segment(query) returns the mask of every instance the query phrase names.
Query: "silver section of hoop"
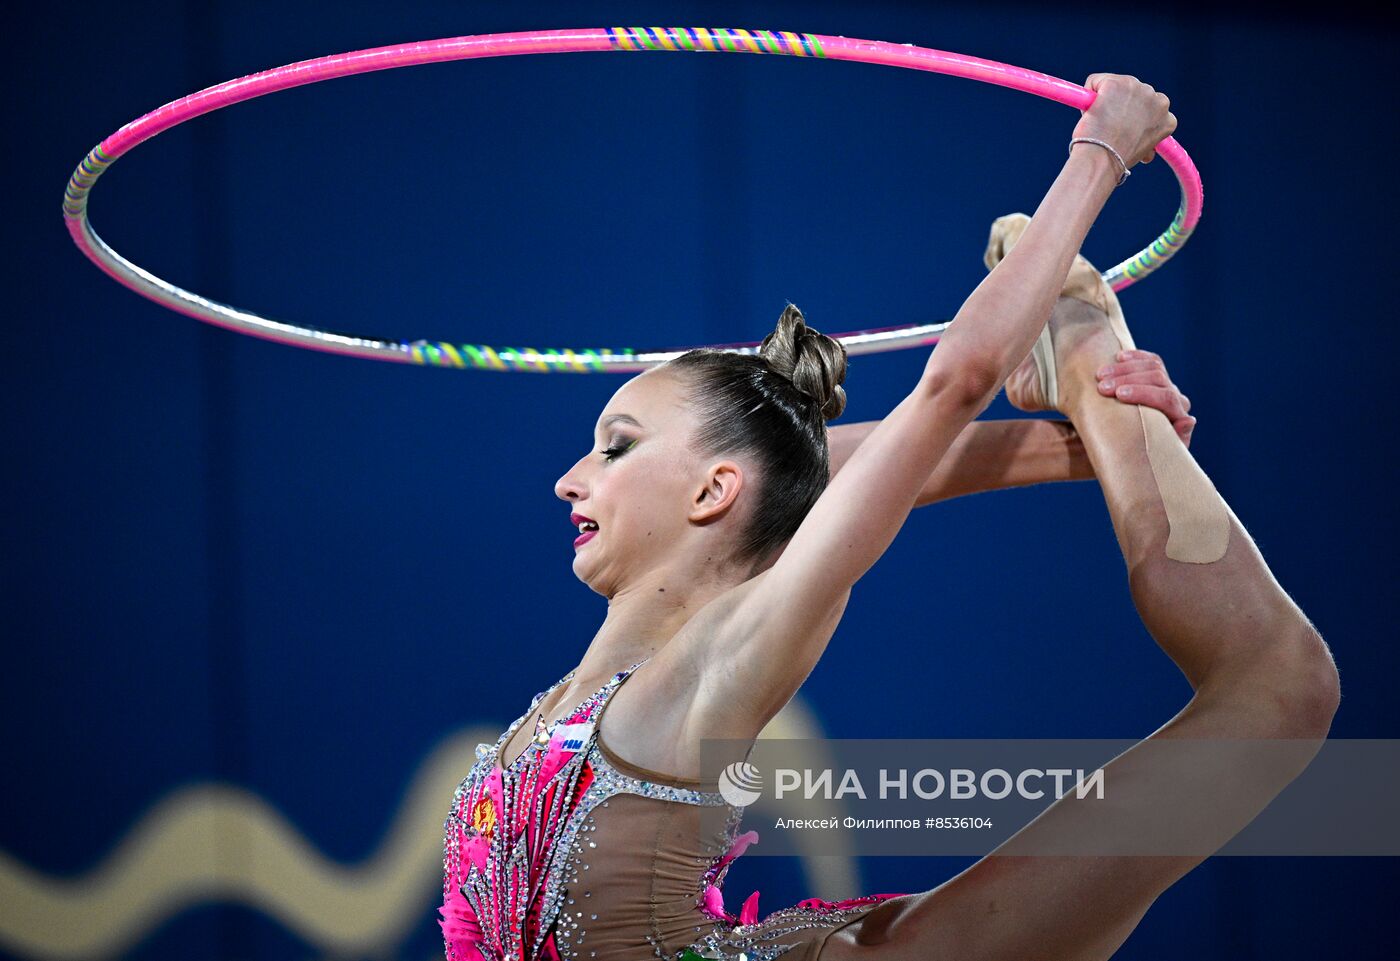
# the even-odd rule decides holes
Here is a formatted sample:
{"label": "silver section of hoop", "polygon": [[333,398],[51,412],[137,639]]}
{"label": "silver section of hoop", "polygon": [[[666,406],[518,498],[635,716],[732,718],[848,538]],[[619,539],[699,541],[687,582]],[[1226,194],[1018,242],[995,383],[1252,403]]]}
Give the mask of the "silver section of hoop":
{"label": "silver section of hoop", "polygon": [[84,210],[82,217],[82,229],[90,245],[89,249],[113,275],[152,299],[176,311],[230,330],[284,343],[364,357],[409,363],[413,362],[408,344],[352,334],[300,326],[275,320],[204,297],[168,282],[124,258],[109,246],[93,229]]}

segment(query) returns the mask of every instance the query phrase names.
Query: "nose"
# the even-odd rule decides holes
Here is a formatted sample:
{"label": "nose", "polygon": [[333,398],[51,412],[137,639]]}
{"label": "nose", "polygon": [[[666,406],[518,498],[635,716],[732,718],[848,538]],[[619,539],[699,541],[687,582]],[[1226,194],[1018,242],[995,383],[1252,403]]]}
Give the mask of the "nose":
{"label": "nose", "polygon": [[562,476],[557,480],[554,489],[557,497],[565,501],[575,502],[584,499],[587,495],[588,488],[583,473],[583,468],[589,458],[585,455]]}

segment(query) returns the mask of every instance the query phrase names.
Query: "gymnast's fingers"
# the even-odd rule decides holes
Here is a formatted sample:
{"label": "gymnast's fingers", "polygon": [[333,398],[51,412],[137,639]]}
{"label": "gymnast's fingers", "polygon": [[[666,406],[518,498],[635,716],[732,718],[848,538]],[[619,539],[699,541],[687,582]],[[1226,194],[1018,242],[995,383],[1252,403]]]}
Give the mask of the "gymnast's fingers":
{"label": "gymnast's fingers", "polygon": [[1185,446],[1189,447],[1190,442],[1197,419],[1188,415],[1174,422],[1173,427]]}
{"label": "gymnast's fingers", "polygon": [[1135,386],[1165,388],[1173,390],[1177,390],[1165,370],[1149,369],[1103,379],[1099,383],[1100,392],[1106,395],[1112,395],[1120,386]]}
{"label": "gymnast's fingers", "polygon": [[1100,379],[1121,377],[1125,375],[1138,373],[1152,370],[1165,371],[1165,366],[1159,358],[1142,358],[1122,361],[1102,366],[1096,371],[1096,376]]}
{"label": "gymnast's fingers", "polygon": [[1122,384],[1112,388],[1111,395],[1121,402],[1135,404],[1159,410],[1174,423],[1188,415],[1182,394],[1173,387],[1135,384]]}

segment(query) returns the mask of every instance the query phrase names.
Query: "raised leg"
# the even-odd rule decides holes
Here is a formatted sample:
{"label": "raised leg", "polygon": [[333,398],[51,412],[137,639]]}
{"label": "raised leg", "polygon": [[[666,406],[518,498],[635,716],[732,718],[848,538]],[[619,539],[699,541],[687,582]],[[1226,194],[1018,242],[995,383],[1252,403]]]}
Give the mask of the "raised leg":
{"label": "raised leg", "polygon": [[[1102,311],[1079,300],[1060,298],[1051,321],[1058,375],[1058,404],[1079,430],[1102,487],[1126,564],[1132,596],[1147,630],[1185,675],[1194,692],[1186,707],[1147,739],[1105,765],[1106,801],[1066,795],[994,852],[934,890],[891,900],[828,939],[822,961],[863,958],[951,961],[1109,958],[1158,896],[1252,819],[1307,764],[1325,737],[1339,700],[1338,676],[1327,647],[1312,625],[1279,585],[1239,520],[1221,501],[1159,411],[1130,407],[1098,393],[1094,370],[1113,359],[1120,346]],[[1210,562],[1182,561],[1167,556],[1172,521],[1182,530],[1191,510],[1229,526]],[[1044,855],[1049,850],[1075,850],[1087,838],[1129,839],[1170,835],[1181,854]],[[1034,371],[1023,367],[1007,386],[1009,392]],[[1282,754],[1253,739],[1278,739]]]}

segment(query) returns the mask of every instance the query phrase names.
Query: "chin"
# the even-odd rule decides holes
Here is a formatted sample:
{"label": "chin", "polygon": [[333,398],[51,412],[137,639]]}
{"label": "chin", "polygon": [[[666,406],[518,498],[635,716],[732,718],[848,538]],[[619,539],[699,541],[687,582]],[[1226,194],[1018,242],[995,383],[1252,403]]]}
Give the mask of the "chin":
{"label": "chin", "polygon": [[577,579],[595,592],[602,593],[598,586],[594,577],[586,570],[580,570],[580,555],[576,552],[571,564],[572,569]]}

